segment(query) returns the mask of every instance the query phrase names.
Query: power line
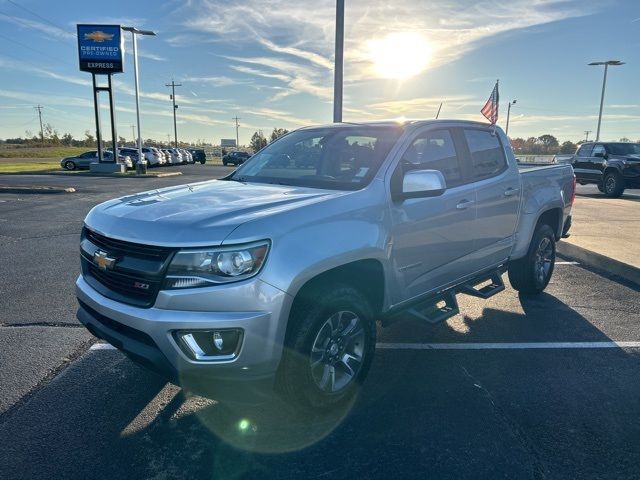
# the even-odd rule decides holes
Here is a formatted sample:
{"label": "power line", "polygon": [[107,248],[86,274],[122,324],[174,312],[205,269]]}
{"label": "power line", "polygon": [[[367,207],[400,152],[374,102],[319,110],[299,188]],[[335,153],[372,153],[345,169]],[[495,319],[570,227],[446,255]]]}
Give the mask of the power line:
{"label": "power line", "polygon": [[39,104],[33,108],[38,111],[39,120],[40,124],[41,136],[41,140],[44,141],[44,137],[42,119],[42,111],[43,107]]}
{"label": "power line", "polygon": [[172,80],[170,84],[165,84],[165,86],[169,87],[169,85],[172,89],[171,99],[173,103],[173,110],[174,128],[175,148],[178,148],[177,130],[176,111],[178,107],[175,102],[175,87],[180,86],[182,86],[182,84],[176,84],[172,78]]}
{"label": "power line", "polygon": [[[0,33],[0,37],[22,47],[45,56],[49,59],[54,58],[59,61],[69,65],[73,64],[66,59],[62,59],[61,57],[53,57],[49,54],[41,50],[36,49],[26,44],[17,41],[11,38]],[[3,51],[3,55],[7,55],[18,60],[25,61],[22,59],[7,53]],[[40,64],[39,68],[43,67]],[[29,63],[28,61],[24,63]],[[32,65],[36,66],[35,64]]]}
{"label": "power line", "polygon": [[47,23],[52,26],[66,33],[71,33],[48,19],[31,10],[26,7],[15,2],[11,0],[7,0],[8,2],[9,3],[25,11]]}

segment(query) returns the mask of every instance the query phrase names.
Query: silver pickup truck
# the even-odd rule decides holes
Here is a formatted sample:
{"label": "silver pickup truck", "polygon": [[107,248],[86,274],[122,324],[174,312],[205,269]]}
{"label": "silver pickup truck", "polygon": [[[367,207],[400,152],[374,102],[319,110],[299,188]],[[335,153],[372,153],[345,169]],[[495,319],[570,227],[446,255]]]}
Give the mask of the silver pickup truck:
{"label": "silver pickup truck", "polygon": [[331,125],[299,129],[270,144],[225,178],[146,192],[112,200],[94,207],[86,218],[81,239],[82,274],[77,278],[78,318],[94,335],[106,340],[137,361],[190,388],[240,400],[249,395],[277,390],[301,408],[330,408],[353,398],[370,367],[376,344],[376,320],[383,326],[400,319],[415,318],[435,324],[458,313],[457,294],[467,294],[487,298],[504,289],[502,274],[507,270],[511,285],[522,293],[537,294],[546,287],[553,272],[556,242],[569,231],[576,182],[570,165],[537,166],[520,172],[506,136],[499,128],[465,121],[407,121]]}

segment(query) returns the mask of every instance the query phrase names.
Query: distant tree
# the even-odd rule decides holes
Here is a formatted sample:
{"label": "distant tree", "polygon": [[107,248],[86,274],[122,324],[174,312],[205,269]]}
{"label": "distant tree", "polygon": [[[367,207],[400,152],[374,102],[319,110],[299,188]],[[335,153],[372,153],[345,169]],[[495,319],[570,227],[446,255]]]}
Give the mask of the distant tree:
{"label": "distant tree", "polygon": [[577,145],[570,141],[564,141],[560,147],[560,149],[559,153],[564,154],[574,154],[577,148]]}
{"label": "distant tree", "polygon": [[264,135],[262,131],[256,131],[252,136],[250,142],[250,147],[254,152],[254,153],[258,151],[267,145],[267,140]]}
{"label": "distant tree", "polygon": [[551,149],[556,148],[560,145],[556,137],[552,135],[548,134],[545,134],[538,137],[539,142],[544,146],[546,150],[550,150]]}
{"label": "distant tree", "polygon": [[510,139],[510,142],[513,150],[518,152],[522,151],[525,145],[525,140],[521,138],[513,138],[515,139]]}
{"label": "distant tree", "polygon": [[96,140],[89,130],[84,131],[85,138],[82,143],[84,144],[82,146],[90,147],[94,147],[96,144]]}
{"label": "distant tree", "polygon": [[623,137],[618,141],[628,143],[632,141],[630,139],[626,137]]}
{"label": "distant tree", "polygon": [[119,135],[118,140],[119,145],[126,145],[127,141],[125,137]]}
{"label": "distant tree", "polygon": [[276,140],[280,137],[290,132],[286,129],[282,128],[276,128],[278,127],[274,128],[270,136],[269,142],[272,142]]}
{"label": "distant tree", "polygon": [[66,133],[62,136],[61,141],[64,145],[70,146],[74,143],[74,139],[72,135],[70,133]]}

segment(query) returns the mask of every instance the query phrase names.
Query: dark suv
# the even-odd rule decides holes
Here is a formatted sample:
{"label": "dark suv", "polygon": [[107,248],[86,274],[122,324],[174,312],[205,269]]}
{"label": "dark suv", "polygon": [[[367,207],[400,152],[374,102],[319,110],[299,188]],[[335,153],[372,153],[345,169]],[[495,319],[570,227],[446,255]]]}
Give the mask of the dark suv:
{"label": "dark suv", "polygon": [[194,163],[196,162],[200,162],[201,164],[205,164],[206,160],[206,154],[204,150],[202,149],[188,149],[188,150],[192,155]]}
{"label": "dark suv", "polygon": [[609,197],[614,198],[620,197],[623,193],[625,188],[640,188],[640,143],[604,142],[589,142],[581,145],[571,161],[578,184],[596,184],[599,190]]}
{"label": "dark suv", "polygon": [[224,166],[231,164],[236,165],[236,166],[241,164],[251,157],[250,153],[239,151],[233,151],[235,152],[230,152],[223,156],[222,161]]}

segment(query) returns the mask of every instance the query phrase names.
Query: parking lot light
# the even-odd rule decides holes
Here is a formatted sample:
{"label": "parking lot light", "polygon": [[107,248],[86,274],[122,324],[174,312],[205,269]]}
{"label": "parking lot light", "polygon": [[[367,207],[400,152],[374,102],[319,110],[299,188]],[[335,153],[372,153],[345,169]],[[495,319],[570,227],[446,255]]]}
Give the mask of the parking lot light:
{"label": "parking lot light", "polygon": [[137,138],[138,162],[142,162],[143,158],[142,153],[141,131],[140,122],[139,93],[138,67],[137,50],[137,35],[156,36],[155,32],[148,30],[141,30],[134,27],[122,27],[123,30],[131,32],[132,38],[133,57],[134,63],[134,72],[135,94],[137,128]]}
{"label": "parking lot light", "polygon": [[602,120],[603,106],[606,85],[608,66],[620,66],[626,63],[618,60],[610,60],[606,61],[592,62],[587,65],[592,66],[597,66],[604,65],[604,72],[600,104],[596,137],[596,142],[600,140],[601,120]]}

